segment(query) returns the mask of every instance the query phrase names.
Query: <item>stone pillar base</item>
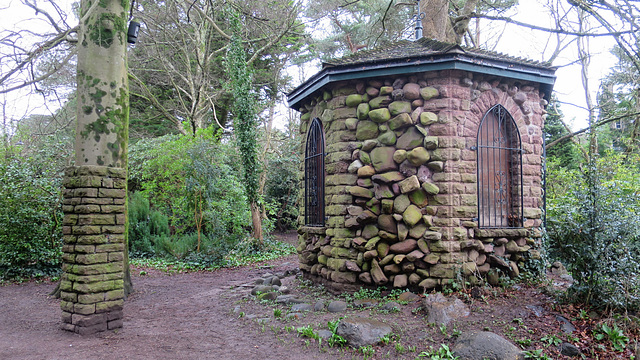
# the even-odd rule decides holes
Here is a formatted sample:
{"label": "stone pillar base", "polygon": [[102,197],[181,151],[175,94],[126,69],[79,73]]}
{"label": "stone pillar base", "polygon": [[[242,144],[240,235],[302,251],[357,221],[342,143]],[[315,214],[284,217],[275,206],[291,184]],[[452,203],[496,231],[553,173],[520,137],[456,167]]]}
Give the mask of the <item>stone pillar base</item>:
{"label": "stone pillar base", "polygon": [[122,327],[122,308],[124,300],[124,257],[125,233],[126,169],[99,166],[78,166],[67,169],[65,174],[63,207],[64,215],[63,231],[64,237],[61,288],[62,329],[81,334],[90,334]]}

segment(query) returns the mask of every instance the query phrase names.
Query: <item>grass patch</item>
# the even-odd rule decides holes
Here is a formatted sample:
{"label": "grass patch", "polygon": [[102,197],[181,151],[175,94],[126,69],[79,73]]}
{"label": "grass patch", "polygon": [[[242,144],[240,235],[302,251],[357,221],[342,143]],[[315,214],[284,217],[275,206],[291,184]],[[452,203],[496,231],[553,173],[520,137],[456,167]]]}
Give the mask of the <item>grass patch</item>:
{"label": "grass patch", "polygon": [[178,273],[194,271],[210,271],[222,268],[239,267],[276,259],[296,253],[295,247],[291,245],[277,240],[269,239],[265,239],[259,250],[256,249],[257,245],[248,241],[240,244],[230,251],[218,261],[211,261],[206,254],[202,253],[187,257],[183,259],[169,258],[130,258],[130,264],[138,268],[149,268],[172,273]]}

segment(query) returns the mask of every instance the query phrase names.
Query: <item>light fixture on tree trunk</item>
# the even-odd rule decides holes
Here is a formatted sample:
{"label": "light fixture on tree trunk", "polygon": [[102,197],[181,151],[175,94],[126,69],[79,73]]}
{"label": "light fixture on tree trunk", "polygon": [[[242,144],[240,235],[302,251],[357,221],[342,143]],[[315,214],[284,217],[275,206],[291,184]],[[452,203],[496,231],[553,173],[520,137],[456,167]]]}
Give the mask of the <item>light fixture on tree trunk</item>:
{"label": "light fixture on tree trunk", "polygon": [[127,34],[127,39],[128,43],[132,44],[136,43],[140,26],[140,23],[139,23],[135,21],[130,21]]}

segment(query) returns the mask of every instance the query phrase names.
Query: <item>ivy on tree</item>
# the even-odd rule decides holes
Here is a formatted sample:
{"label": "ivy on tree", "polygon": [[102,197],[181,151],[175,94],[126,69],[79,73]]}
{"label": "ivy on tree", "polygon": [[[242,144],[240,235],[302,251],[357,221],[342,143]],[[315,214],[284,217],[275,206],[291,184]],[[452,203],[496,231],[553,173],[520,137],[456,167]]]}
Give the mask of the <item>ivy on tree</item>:
{"label": "ivy on tree", "polygon": [[226,64],[232,90],[233,100],[232,107],[234,130],[243,165],[243,177],[246,194],[251,208],[254,231],[254,238],[262,240],[261,220],[257,204],[258,200],[259,174],[257,150],[257,134],[258,121],[256,111],[256,97],[251,87],[253,73],[247,64],[246,55],[240,34],[242,29],[238,14],[230,11],[229,14],[232,36]]}

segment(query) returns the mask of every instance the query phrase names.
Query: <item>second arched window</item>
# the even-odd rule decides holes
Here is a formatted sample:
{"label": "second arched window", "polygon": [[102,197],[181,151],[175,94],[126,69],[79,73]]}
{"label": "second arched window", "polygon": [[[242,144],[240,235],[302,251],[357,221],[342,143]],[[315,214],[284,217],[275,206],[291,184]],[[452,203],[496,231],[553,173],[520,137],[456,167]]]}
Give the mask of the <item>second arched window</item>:
{"label": "second arched window", "polygon": [[305,155],[305,225],[310,226],[324,226],[325,222],[324,199],[325,165],[324,163],[325,149],[324,135],[321,122],[318,118],[314,118],[311,122],[307,136]]}
{"label": "second arched window", "polygon": [[515,228],[523,226],[522,152],[520,134],[512,116],[503,106],[498,104],[494,106],[484,115],[478,131],[477,144],[478,211],[478,225],[482,228]]}

